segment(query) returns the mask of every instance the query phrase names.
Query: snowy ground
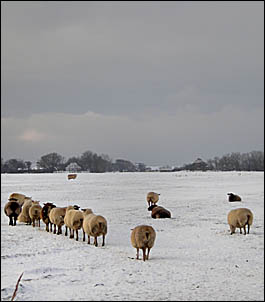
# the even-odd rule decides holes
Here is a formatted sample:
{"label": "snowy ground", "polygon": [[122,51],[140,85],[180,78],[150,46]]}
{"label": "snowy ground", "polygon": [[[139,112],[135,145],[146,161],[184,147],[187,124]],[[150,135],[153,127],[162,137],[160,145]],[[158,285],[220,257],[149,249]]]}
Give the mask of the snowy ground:
{"label": "snowy ground", "polygon": [[[11,299],[18,277],[24,272],[15,300],[24,301],[86,301],[90,300],[117,301],[127,300],[160,301],[222,300],[227,301],[264,301],[264,174],[260,172],[188,172],[183,171],[172,173],[162,172],[139,173],[107,173],[99,174],[79,173],[75,180],[67,180],[67,174],[1,174],[1,300],[6,301]],[[46,232],[42,222],[40,229],[20,223],[13,227],[8,225],[8,219],[2,210],[11,192],[21,192],[42,203],[52,201],[59,207],[77,203],[82,207],[91,207],[95,213],[105,216],[108,222],[108,232],[105,246],[96,247],[80,240],[78,242],[63,235],[56,235]],[[152,225],[156,231],[157,237],[148,261],[135,260],[136,250],[131,246],[130,239],[131,228],[141,224]],[[254,221],[249,235],[241,235],[238,230],[231,236],[227,222],[227,215],[230,210],[239,207],[248,207],[254,213]],[[159,204],[171,211],[172,219],[152,219],[147,209],[146,195],[150,190],[161,194]],[[227,192],[239,194],[242,198],[242,202],[228,203]]]}

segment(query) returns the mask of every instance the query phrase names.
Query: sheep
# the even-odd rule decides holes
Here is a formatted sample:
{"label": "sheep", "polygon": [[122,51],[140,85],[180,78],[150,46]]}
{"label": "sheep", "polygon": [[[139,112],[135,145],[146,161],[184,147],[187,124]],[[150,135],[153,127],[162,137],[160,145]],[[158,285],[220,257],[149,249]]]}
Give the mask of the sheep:
{"label": "sheep", "polygon": [[153,204],[156,204],[158,202],[159,198],[159,196],[160,194],[153,192],[149,192],[147,195],[146,200],[147,198],[148,206],[149,206]]}
{"label": "sheep", "polygon": [[158,218],[171,218],[171,212],[166,209],[160,206],[155,205],[151,205],[148,209],[148,211],[152,211],[151,213],[151,217],[155,219]]}
{"label": "sheep", "polygon": [[[152,226],[144,225],[139,225],[134,228],[131,233],[131,242],[133,247],[137,249],[136,259],[139,259],[139,249],[142,249],[143,253],[143,261],[148,260],[149,258],[149,253],[154,244],[156,236],[156,233]],[[147,250],[147,256],[146,253],[146,248]]]}
{"label": "sheep", "polygon": [[68,174],[68,180],[73,179],[75,179],[77,176],[77,174]]}
{"label": "sheep", "polygon": [[76,241],[78,241],[78,230],[82,228],[84,217],[84,216],[83,212],[78,210],[74,209],[74,206],[68,206],[66,210],[66,213],[64,218],[64,222],[66,229],[65,235],[67,236],[67,228],[69,228],[70,236],[70,238],[74,238],[74,231],[76,231]]}
{"label": "sheep", "polygon": [[20,222],[24,222],[29,225],[30,225],[32,221],[29,215],[29,209],[32,205],[32,200],[30,199],[26,201],[25,201],[23,205],[22,210],[19,216],[18,217],[18,221]]}
{"label": "sheep", "polygon": [[47,202],[49,203],[44,203],[44,207],[43,205],[41,212],[40,217],[45,224],[46,226],[46,231],[49,232],[49,224],[50,226],[50,232],[52,232],[52,224],[49,217],[49,212],[50,214],[51,209],[56,207],[56,205],[51,202]]}
{"label": "sheep", "polygon": [[39,201],[32,201],[32,205],[29,209],[29,215],[32,221],[32,224],[34,228],[35,226],[35,221],[36,221],[38,226],[40,227],[40,216],[42,208],[39,203]]}
{"label": "sheep", "polygon": [[9,200],[6,204],[4,208],[5,215],[6,214],[9,218],[9,225],[14,226],[16,225],[16,221],[18,217],[22,210],[21,206],[17,200],[12,198],[9,198]]}
{"label": "sheep", "polygon": [[13,199],[17,200],[17,202],[21,205],[19,206],[23,206],[24,202],[28,200],[31,200],[31,197],[28,197],[23,194],[19,193],[11,193],[9,197],[9,200]]}
{"label": "sheep", "polygon": [[64,224],[64,219],[66,212],[67,207],[55,207],[51,209],[49,215],[50,223],[53,224],[54,224],[54,232],[52,233],[56,234],[56,226],[58,226],[58,228],[57,235],[62,234],[62,227]]}
{"label": "sheep", "polygon": [[227,193],[228,196],[229,194],[229,199],[228,197],[229,202],[240,201],[241,201],[241,197],[232,193]]}
{"label": "sheep", "polygon": [[228,223],[230,227],[231,235],[234,233],[235,233],[236,228],[240,228],[240,234],[242,234],[242,232],[241,228],[245,229],[244,230],[244,235],[246,235],[246,224],[248,227],[248,232],[247,232],[249,235],[250,226],[253,222],[253,214],[249,209],[245,208],[238,208],[233,210],[232,210],[229,212],[227,217]]}
{"label": "sheep", "polygon": [[94,214],[91,209],[82,209],[84,213],[83,230],[83,241],[85,241],[85,234],[89,235],[88,236],[88,244],[90,244],[90,236],[94,237],[94,244],[97,248],[98,245],[97,238],[98,237],[102,235],[103,239],[102,240],[102,246],[106,245],[105,244],[105,237],[107,233],[107,221],[103,216]]}

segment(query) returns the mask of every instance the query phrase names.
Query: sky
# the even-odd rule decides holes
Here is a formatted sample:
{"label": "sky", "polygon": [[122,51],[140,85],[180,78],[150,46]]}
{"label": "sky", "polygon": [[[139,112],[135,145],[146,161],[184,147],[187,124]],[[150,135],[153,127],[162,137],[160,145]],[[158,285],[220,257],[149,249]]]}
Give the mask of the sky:
{"label": "sky", "polygon": [[245,153],[255,150],[264,150],[264,1],[195,2],[191,1],[23,1],[1,1],[1,157],[5,160],[13,158],[33,161],[48,153],[55,152],[65,157],[80,156],[87,150],[100,154],[107,154],[113,160],[124,159],[149,165],[168,165],[177,166],[192,162],[199,157],[205,160],[233,152]]}

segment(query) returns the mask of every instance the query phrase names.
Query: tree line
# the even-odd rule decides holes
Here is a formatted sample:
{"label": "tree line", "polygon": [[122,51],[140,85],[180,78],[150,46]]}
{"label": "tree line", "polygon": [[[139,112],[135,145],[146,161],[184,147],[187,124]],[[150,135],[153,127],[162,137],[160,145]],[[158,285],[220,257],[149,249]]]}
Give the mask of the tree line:
{"label": "tree line", "polygon": [[183,170],[200,170],[207,171],[205,170],[216,171],[264,171],[264,152],[260,151],[252,151],[248,153],[243,153],[235,152],[226,154],[221,157],[215,157],[212,159],[208,159],[206,162],[202,161],[184,165],[184,166],[178,169]]}
{"label": "tree line", "polygon": [[118,171],[122,172],[126,171],[132,172],[141,171],[141,165],[145,168],[145,164],[136,165],[131,162],[127,160],[121,159],[117,159],[114,163],[110,157],[104,154],[100,155],[90,151],[85,151],[81,156],[77,157],[71,157],[67,160],[62,156],[55,152],[44,155],[35,163],[37,167],[33,169],[31,161],[24,161],[20,159],[10,159],[5,161],[1,157],[1,173],[26,173],[24,172],[33,173],[52,173],[58,171],[88,171],[93,173],[112,172]]}
{"label": "tree line", "polygon": [[[98,155],[91,151],[85,151],[80,157],[71,157],[67,160],[62,156],[55,152],[44,155],[36,162],[37,168],[33,170],[31,161],[24,161],[20,159],[10,159],[5,161],[1,157],[1,173],[52,173],[58,171],[87,171],[92,173],[113,172],[117,171],[122,172],[144,172],[148,170],[144,163],[135,164],[130,161],[122,159],[117,159],[114,163],[109,156],[104,154]],[[189,170],[193,171],[198,170],[207,171],[205,170],[220,171],[264,171],[264,152],[260,151],[253,151],[251,152],[242,154],[238,152],[230,153],[220,157],[215,157],[206,161],[201,161],[183,165],[182,167],[173,168],[172,171]]]}

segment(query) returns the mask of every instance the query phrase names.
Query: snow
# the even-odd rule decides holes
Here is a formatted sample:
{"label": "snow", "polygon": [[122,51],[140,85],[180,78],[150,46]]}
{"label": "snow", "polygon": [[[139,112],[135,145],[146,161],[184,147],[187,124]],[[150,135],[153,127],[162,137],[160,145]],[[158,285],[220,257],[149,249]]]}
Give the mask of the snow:
{"label": "snow", "polygon": [[[168,301],[172,300],[185,301],[217,301],[251,301],[264,300],[264,173],[260,172],[181,172],[109,173],[96,174],[80,172],[75,180],[67,180],[67,173],[47,174],[1,174],[1,301],[11,300],[18,278],[24,271],[15,300],[24,301],[109,301],[133,300],[138,301]],[[79,234],[79,241],[70,239],[63,234],[59,235],[46,232],[42,221],[40,229],[19,222],[17,226],[8,226],[8,218],[3,212],[4,205],[12,192],[23,193],[42,203],[50,201],[59,206],[77,204],[84,208],[91,208],[97,214],[103,215],[108,220],[108,230],[105,247],[101,246],[101,236],[98,240],[99,247],[83,242],[81,230]],[[131,229],[140,224],[152,225],[156,232],[156,240],[148,261],[136,260],[136,249],[131,246],[130,239]],[[227,222],[227,215],[230,210],[239,207],[246,207],[252,210],[255,219],[248,235],[240,234],[238,230],[231,236]],[[171,211],[172,219],[152,219],[147,209],[146,195],[150,190],[161,194],[159,204]],[[228,191],[242,196],[242,202],[228,203]],[[142,250],[139,256],[142,260]]]}

